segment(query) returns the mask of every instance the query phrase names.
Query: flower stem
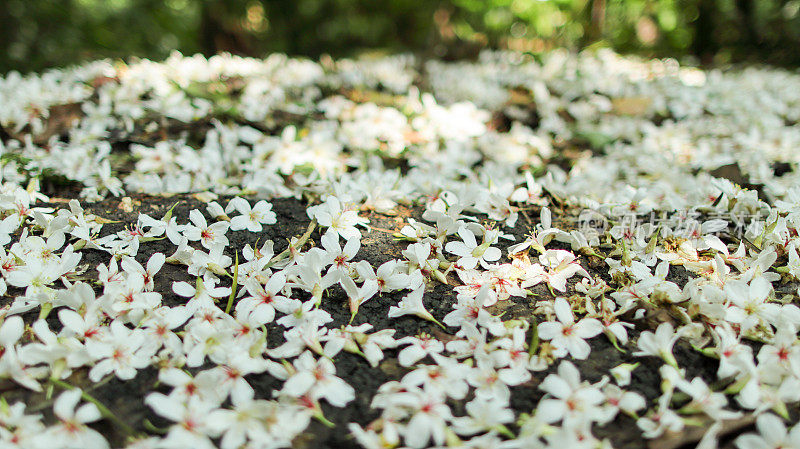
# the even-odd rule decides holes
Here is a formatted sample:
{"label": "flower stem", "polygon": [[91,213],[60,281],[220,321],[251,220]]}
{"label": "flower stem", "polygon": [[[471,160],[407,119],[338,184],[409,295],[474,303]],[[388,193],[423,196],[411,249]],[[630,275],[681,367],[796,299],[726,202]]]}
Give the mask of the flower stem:
{"label": "flower stem", "polygon": [[324,416],[321,410],[314,415],[314,416],[318,421],[324,425],[329,428],[334,428],[335,424]]}
{"label": "flower stem", "polygon": [[528,350],[528,354],[531,358],[535,354],[538,349],[539,345],[538,324],[531,323],[531,337]]}
{"label": "flower stem", "polygon": [[143,421],[143,425],[146,430],[152,433],[163,435],[167,434],[168,433],[168,429],[160,428],[154,425],[149,419],[145,418]]}
{"label": "flower stem", "polygon": [[516,436],[509,428],[502,424],[499,424],[495,429],[496,431],[502,435],[508,437],[506,438],[512,439],[516,438]]}
{"label": "flower stem", "polygon": [[226,306],[225,313],[228,314],[230,313],[237,291],[238,283],[238,269],[239,265],[238,256],[238,251],[235,256],[235,261],[234,272],[232,282],[231,292]]}
{"label": "flower stem", "polygon": [[[316,219],[313,219],[309,224],[307,229],[305,233],[301,236],[298,239],[294,244],[295,248],[299,248],[303,246],[307,241],[316,227],[317,223]],[[278,262],[284,259],[290,255],[292,250],[292,245],[290,244],[288,248],[272,258],[263,268],[270,268]]]}

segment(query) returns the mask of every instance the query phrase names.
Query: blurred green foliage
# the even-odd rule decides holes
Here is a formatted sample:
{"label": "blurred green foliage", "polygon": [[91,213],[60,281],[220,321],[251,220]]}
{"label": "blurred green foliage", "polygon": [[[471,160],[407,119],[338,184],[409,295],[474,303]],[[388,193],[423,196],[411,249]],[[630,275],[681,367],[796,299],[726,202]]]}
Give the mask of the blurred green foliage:
{"label": "blurred green foliage", "polygon": [[103,57],[144,57],[161,59],[174,49],[190,54],[198,52],[212,54],[222,51],[257,56],[276,51],[315,57],[325,53],[344,57],[367,50],[411,51],[442,58],[472,57],[482,48],[510,48],[536,52],[557,46],[578,49],[593,46],[607,46],[623,52],[655,56],[693,57],[701,63],[721,63],[745,61],[790,65],[800,65],[800,0],[278,0],[0,0],[0,72],[38,70]]}

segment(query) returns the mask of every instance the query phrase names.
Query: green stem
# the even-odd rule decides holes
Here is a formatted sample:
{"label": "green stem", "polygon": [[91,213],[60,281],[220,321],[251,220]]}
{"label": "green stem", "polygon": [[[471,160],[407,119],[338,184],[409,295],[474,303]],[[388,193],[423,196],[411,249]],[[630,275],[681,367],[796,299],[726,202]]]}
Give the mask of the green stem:
{"label": "green stem", "polygon": [[326,418],[323,414],[321,410],[315,414],[314,417],[315,418],[324,425],[329,428],[334,428],[335,424]]}
{"label": "green stem", "polygon": [[237,291],[238,285],[238,268],[239,264],[238,257],[238,251],[235,256],[235,261],[234,272],[232,282],[231,292],[226,306],[225,313],[228,314],[230,313]]}
{"label": "green stem", "polygon": [[[52,406],[54,399],[48,399],[32,407],[25,409],[30,413],[34,413],[43,410]],[[112,379],[115,378],[113,374],[107,376],[99,382],[93,384],[89,387],[84,390],[87,392],[93,391],[106,384]],[[54,386],[51,382],[50,387]]]}
{"label": "green stem", "polygon": [[53,304],[49,302],[45,302],[47,303],[43,303],[40,309],[39,320],[44,320],[46,319],[53,308]]}
{"label": "green stem", "polygon": [[529,356],[531,357],[535,354],[538,349],[539,345],[538,324],[531,323],[531,338],[529,346],[528,351]]}
{"label": "green stem", "polygon": [[510,439],[515,439],[516,435],[509,429],[504,425],[503,424],[499,424],[495,429],[498,433]]}
{"label": "green stem", "polygon": [[447,331],[447,327],[437,320],[438,319],[433,318],[433,319],[429,321],[431,321],[436,324],[440,327],[445,331]]}
{"label": "green stem", "polygon": [[178,202],[174,203],[161,219],[166,223],[167,223],[169,222],[172,216],[173,212],[175,208],[180,202],[179,200]]}
{"label": "green stem", "polygon": [[[301,248],[307,241],[316,227],[317,223],[316,218],[310,222],[306,231],[301,237],[299,237],[295,244],[295,248]],[[284,259],[290,255],[292,248],[291,243],[288,248],[272,258],[264,267],[265,269],[271,267],[278,262]]]}
{"label": "green stem", "polygon": [[168,433],[168,429],[160,428],[154,425],[149,419],[145,418],[143,421],[143,427],[148,431],[152,433],[163,435],[167,434]]}

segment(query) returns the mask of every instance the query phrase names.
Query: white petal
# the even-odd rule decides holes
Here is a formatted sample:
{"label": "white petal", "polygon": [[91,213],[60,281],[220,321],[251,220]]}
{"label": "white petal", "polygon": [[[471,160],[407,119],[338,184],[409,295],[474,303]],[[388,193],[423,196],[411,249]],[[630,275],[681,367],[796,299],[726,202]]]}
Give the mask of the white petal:
{"label": "white petal", "polygon": [[54,414],[61,419],[68,420],[74,416],[76,406],[80,399],[82,391],[77,388],[69,390],[62,393],[55,402],[53,408]]}
{"label": "white petal", "polygon": [[0,345],[5,346],[10,346],[16,343],[22,335],[24,330],[24,323],[21,317],[17,316],[12,316],[5,319],[5,320],[0,328]]}
{"label": "white petal", "polygon": [[100,412],[94,403],[87,403],[78,408],[75,414],[76,420],[81,423],[90,423],[98,420],[102,417]]}
{"label": "white petal", "polygon": [[145,397],[145,404],[152,408],[154,412],[163,417],[173,421],[178,422],[182,420],[185,410],[182,405],[175,400],[161,393],[151,393]]}
{"label": "white petal", "polygon": [[490,262],[494,261],[499,260],[502,255],[501,250],[495,247],[490,247],[484,252],[483,259]]}
{"label": "white petal", "polygon": [[355,398],[355,389],[349,385],[344,381],[338,378],[335,378],[330,386],[325,391],[325,397],[332,406],[343,407]]}
{"label": "white petal", "polygon": [[192,297],[196,294],[196,289],[190,284],[187,282],[182,281],[178,282],[174,282],[172,285],[173,292],[174,292],[180,296],[185,297]]}
{"label": "white petal", "polygon": [[589,356],[591,349],[588,343],[582,339],[578,338],[570,338],[567,344],[569,353],[577,360],[585,360]]}
{"label": "white petal", "polygon": [[556,422],[562,419],[566,412],[566,406],[563,401],[550,399],[541,400],[536,409],[536,417],[544,422],[548,424]]}
{"label": "white petal", "polygon": [[559,321],[567,325],[574,323],[574,316],[571,307],[567,301],[567,300],[561,297],[557,297],[555,301],[554,307],[555,313]]}
{"label": "white petal", "polygon": [[597,335],[602,332],[603,328],[602,324],[597,320],[593,318],[584,318],[573,326],[574,331],[576,336],[585,339],[591,338]]}
{"label": "white petal", "polygon": [[294,397],[298,397],[304,394],[313,386],[315,379],[312,373],[308,371],[303,371],[291,376],[284,384],[282,392]]}
{"label": "white petal", "polygon": [[540,386],[539,388],[557,398],[566,398],[572,393],[572,389],[566,380],[556,375],[551,374],[547,376]]}
{"label": "white petal", "polygon": [[538,325],[537,331],[540,338],[546,340],[551,340],[557,336],[561,335],[564,326],[558,322],[543,322]]}

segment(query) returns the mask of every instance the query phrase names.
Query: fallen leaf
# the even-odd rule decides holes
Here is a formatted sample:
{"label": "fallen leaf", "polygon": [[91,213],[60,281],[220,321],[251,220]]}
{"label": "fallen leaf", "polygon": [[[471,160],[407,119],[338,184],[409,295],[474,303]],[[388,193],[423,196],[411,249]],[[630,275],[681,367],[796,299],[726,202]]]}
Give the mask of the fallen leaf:
{"label": "fallen leaf", "polygon": [[[650,441],[648,445],[648,449],[678,449],[686,446],[693,447],[692,444],[700,441],[705,433],[714,421],[707,417],[707,425],[700,427],[690,427],[684,432],[669,434],[666,436]],[[731,434],[738,433],[743,429],[752,425],[755,421],[755,416],[750,415],[738,419],[723,421],[722,427],[717,435],[720,438]]]}
{"label": "fallen leaf", "polygon": [[616,114],[637,116],[644,115],[648,110],[653,101],[650,97],[642,96],[635,96],[633,97],[627,97],[615,98],[611,100],[613,110]]}

